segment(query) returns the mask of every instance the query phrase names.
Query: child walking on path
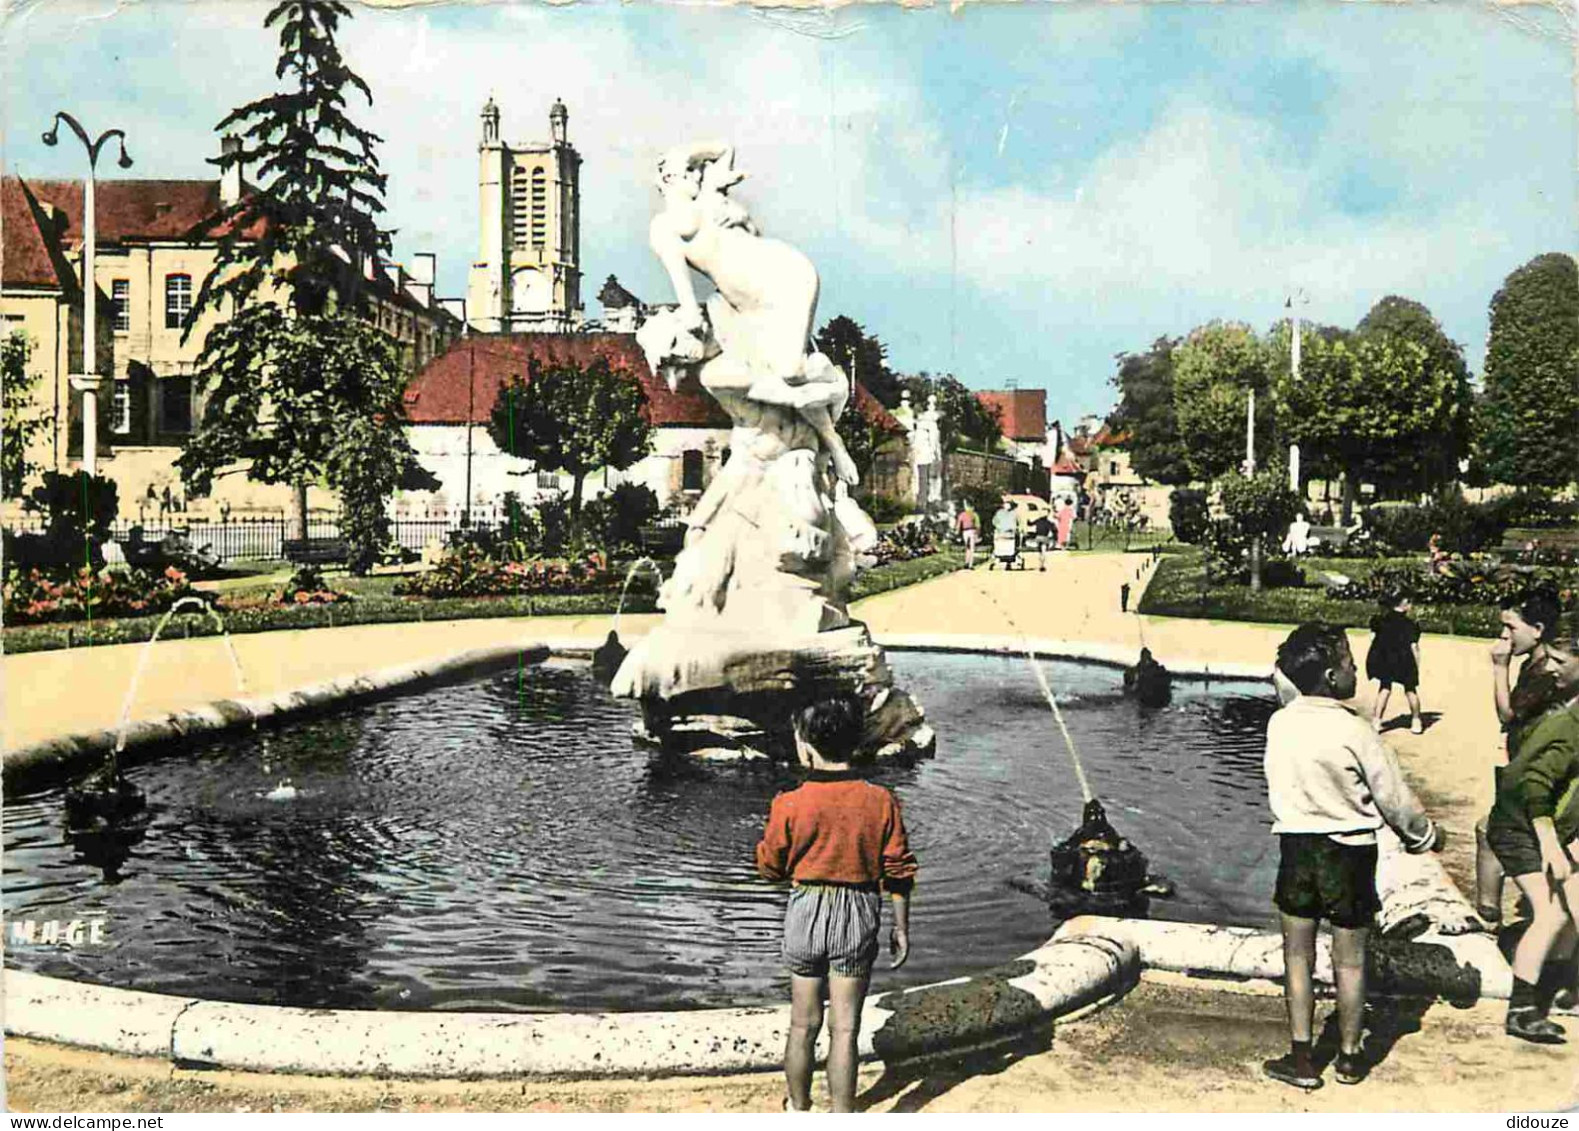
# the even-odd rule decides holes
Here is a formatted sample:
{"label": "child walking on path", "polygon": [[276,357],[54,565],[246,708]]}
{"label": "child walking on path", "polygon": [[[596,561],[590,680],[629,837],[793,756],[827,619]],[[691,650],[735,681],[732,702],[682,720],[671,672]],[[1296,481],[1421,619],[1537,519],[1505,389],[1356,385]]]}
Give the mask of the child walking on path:
{"label": "child walking on path", "polygon": [[1393,682],[1402,684],[1411,712],[1410,732],[1417,735],[1424,731],[1418,692],[1420,627],[1408,616],[1412,605],[1407,597],[1395,596],[1382,601],[1384,611],[1371,619],[1370,626],[1373,637],[1366,661],[1367,678],[1381,683],[1372,726],[1379,731],[1384,720]]}
{"label": "child walking on path", "polygon": [[1579,850],[1579,657],[1568,659],[1559,670],[1560,703],[1531,726],[1501,776],[1497,798],[1486,825],[1486,840],[1531,907],[1531,919],[1515,948],[1512,964],[1513,982],[1505,1028],[1510,1035],[1537,1043],[1565,1043],[1564,1029],[1546,1016],[1556,994],[1573,992],[1571,965],[1579,933],[1579,877],[1574,862]]}
{"label": "child walking on path", "polygon": [[1358,673],[1343,629],[1314,622],[1296,628],[1279,648],[1276,667],[1299,693],[1269,721],[1264,767],[1281,855],[1274,902],[1279,909],[1285,960],[1285,993],[1291,1040],[1290,1053],[1263,1064],[1267,1076],[1310,1091],[1323,1084],[1312,1054],[1315,942],[1318,923],[1327,919],[1333,932],[1332,961],[1337,993],[1340,1049],[1333,1068],[1339,1083],[1358,1084],[1370,1071],[1362,1047],[1368,930],[1380,905],[1375,886],[1377,857],[1376,832],[1384,823],[1394,828],[1411,854],[1440,848],[1441,835],[1406,784],[1394,753],[1345,702],[1355,694]]}
{"label": "child walking on path", "polygon": [[885,788],[860,780],[846,759],[860,739],[864,710],[855,695],[817,701],[795,715],[796,750],[811,770],[803,786],[775,796],[756,856],[758,871],[769,880],[794,882],[785,917],[782,953],[791,975],[791,1023],[786,1045],[787,1109],[810,1111],[810,1082],[827,994],[830,1038],[827,1073],[833,1112],[853,1112],[857,1067],[857,1040],[862,1008],[878,946],[882,889],[890,893],[893,911],[890,969],[898,969],[908,958],[909,895],[917,870],[896,798]]}

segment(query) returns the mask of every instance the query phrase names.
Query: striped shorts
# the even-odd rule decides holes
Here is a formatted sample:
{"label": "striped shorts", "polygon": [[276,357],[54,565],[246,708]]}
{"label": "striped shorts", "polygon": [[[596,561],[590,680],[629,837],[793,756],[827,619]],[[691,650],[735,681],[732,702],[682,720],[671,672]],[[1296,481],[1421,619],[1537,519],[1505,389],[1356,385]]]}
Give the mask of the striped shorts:
{"label": "striped shorts", "polygon": [[785,963],[793,975],[822,978],[830,973],[847,977],[868,977],[878,952],[878,939],[881,917],[881,902],[878,887],[811,882],[795,884],[786,909],[782,952]]}

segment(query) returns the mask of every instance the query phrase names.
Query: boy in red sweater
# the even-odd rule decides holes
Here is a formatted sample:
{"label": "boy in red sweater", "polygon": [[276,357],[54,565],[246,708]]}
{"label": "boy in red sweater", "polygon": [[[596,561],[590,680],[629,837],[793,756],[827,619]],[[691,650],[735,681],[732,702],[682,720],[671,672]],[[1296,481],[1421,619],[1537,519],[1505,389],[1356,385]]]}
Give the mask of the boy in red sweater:
{"label": "boy in red sweater", "polygon": [[845,760],[860,740],[864,711],[860,699],[852,695],[817,701],[797,713],[794,723],[797,751],[811,770],[804,785],[774,797],[764,834],[756,849],[757,870],[769,880],[794,882],[785,917],[783,954],[791,975],[791,1025],[786,1044],[785,1067],[791,1109],[809,1111],[811,1077],[825,994],[828,999],[830,1042],[827,1071],[834,1112],[854,1111],[859,1021],[878,947],[882,889],[890,893],[895,918],[890,938],[891,968],[897,969],[907,960],[909,894],[918,865],[909,848],[898,802],[888,790],[861,780]]}

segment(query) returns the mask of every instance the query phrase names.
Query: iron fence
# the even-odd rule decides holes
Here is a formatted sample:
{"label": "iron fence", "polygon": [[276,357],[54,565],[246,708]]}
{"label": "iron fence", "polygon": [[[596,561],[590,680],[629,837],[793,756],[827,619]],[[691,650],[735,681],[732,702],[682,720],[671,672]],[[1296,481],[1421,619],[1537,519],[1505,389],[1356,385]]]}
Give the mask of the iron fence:
{"label": "iron fence", "polygon": [[[290,536],[293,524],[285,517],[241,517],[217,521],[187,520],[167,515],[156,521],[117,520],[111,527],[110,540],[123,546],[138,542],[157,544],[173,534],[185,538],[194,550],[210,550],[221,562],[284,559],[283,544]],[[392,540],[408,551],[420,552],[433,541],[446,542],[451,533],[469,524],[473,529],[496,529],[506,521],[502,511],[474,509],[470,517],[459,511],[438,516],[394,516],[390,522]],[[339,539],[342,535],[339,517],[313,516],[307,522],[308,539]],[[28,514],[15,517],[4,524],[11,534],[42,534],[48,525],[44,515]]]}

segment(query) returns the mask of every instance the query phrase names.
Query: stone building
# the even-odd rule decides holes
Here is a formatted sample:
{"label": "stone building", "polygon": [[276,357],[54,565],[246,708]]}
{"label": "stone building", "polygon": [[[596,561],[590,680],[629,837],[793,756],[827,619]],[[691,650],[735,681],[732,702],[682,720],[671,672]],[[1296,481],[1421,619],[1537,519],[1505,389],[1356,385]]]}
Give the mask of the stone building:
{"label": "stone building", "polygon": [[[410,439],[422,463],[443,485],[437,491],[399,492],[394,505],[396,513],[436,517],[457,517],[468,508],[485,512],[500,505],[505,493],[514,492],[527,506],[572,489],[571,476],[536,469],[531,462],[504,454],[488,435],[488,424],[500,390],[514,377],[526,378],[532,359],[544,364],[588,364],[600,356],[615,370],[642,384],[654,429],[650,454],[627,470],[593,473],[583,485],[585,499],[628,482],[650,487],[661,506],[687,511],[728,458],[732,426],[729,416],[693,377],[682,380],[674,390],[651,372],[633,334],[600,332],[569,334],[469,334],[427,365],[408,387],[405,397]],[[854,410],[895,431],[899,425],[863,387],[857,384]]]}
{"label": "stone building", "polygon": [[500,107],[490,98],[481,112],[481,139],[479,143],[479,252],[470,272],[466,308],[470,327],[488,333],[533,332],[565,333],[576,329],[582,321],[579,180],[581,157],[567,139],[568,113],[563,103],[555,101],[549,113],[550,138],[547,142],[508,143],[500,139]]}
{"label": "stone building", "polygon": [[[139,505],[183,495],[174,461],[203,409],[203,392],[194,386],[195,363],[217,315],[210,309],[187,333],[194,300],[218,253],[217,215],[245,191],[239,171],[230,169],[222,180],[97,180],[95,280],[97,369],[105,380],[97,408],[99,473],[116,481],[122,516],[136,515]],[[50,422],[28,455],[41,468],[70,472],[79,464],[82,447],[82,396],[71,389],[68,375],[81,370],[83,183],[79,181],[29,181],[7,176],[0,184],[3,231],[0,307],[7,333],[24,331],[32,347],[28,370],[38,378],[33,408]],[[434,256],[420,254],[411,273],[393,262],[367,265],[369,316],[397,343],[406,366],[414,372],[455,337],[462,325],[433,299]],[[238,474],[216,478],[214,493],[199,509],[222,506],[236,512],[278,512],[289,507],[289,489],[255,483]],[[333,500],[315,489],[309,505],[327,508]]]}

